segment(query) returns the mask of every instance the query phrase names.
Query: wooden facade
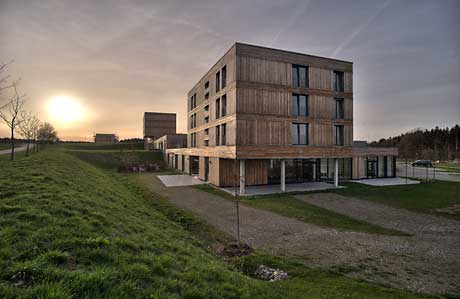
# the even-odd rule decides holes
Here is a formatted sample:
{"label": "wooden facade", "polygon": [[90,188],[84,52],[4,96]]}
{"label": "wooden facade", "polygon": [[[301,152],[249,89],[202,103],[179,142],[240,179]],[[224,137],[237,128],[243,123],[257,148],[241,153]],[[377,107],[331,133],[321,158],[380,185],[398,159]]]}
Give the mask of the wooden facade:
{"label": "wooden facade", "polygon": [[[201,168],[209,168],[208,181],[219,186],[227,186],[236,184],[238,166],[233,159],[246,159],[246,185],[267,184],[269,159],[343,158],[350,158],[354,155],[353,144],[353,63],[344,61],[239,43],[235,43],[198,82],[187,94],[188,120],[187,149],[170,149],[167,153],[200,157],[200,179],[206,178]],[[301,145],[294,144],[291,134],[293,124],[308,124],[308,143]],[[300,116],[293,112],[293,98],[296,94],[307,97],[307,112]],[[294,69],[299,66],[306,68],[306,84],[293,84]],[[338,102],[342,103],[343,111],[339,116],[337,111]],[[209,166],[205,165],[204,157],[209,157]],[[398,154],[393,151],[387,155]]]}
{"label": "wooden facade", "polygon": [[143,119],[143,132],[144,138],[149,138],[153,140],[157,139],[165,135],[170,134],[176,134],[176,114],[174,113],[147,112],[146,112],[145,111]]}

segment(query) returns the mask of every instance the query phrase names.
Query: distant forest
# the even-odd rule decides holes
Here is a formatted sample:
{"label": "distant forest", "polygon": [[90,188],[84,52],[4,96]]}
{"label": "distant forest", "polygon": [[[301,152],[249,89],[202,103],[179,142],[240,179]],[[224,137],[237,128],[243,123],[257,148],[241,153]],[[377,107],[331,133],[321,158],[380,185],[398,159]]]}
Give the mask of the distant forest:
{"label": "distant forest", "polygon": [[460,145],[460,126],[457,125],[449,129],[448,127],[442,128],[437,127],[430,130],[417,129],[400,135],[395,137],[384,138],[377,141],[372,142],[370,146],[391,147],[399,147],[399,158],[416,159],[443,160],[450,160],[459,159],[460,155],[459,149]]}

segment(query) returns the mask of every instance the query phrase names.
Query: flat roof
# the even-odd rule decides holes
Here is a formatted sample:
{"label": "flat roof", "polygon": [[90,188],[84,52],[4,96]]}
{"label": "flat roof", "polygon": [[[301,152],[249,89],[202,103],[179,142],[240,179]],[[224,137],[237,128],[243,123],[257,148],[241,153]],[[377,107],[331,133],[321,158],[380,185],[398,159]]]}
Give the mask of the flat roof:
{"label": "flat roof", "polygon": [[263,49],[268,50],[272,50],[287,53],[305,56],[316,58],[325,59],[329,60],[336,61],[353,64],[353,62],[349,61],[332,58],[328,57],[313,55],[297,52],[280,49],[276,48],[272,48],[258,45],[244,43],[240,42],[236,42],[235,44],[237,45],[239,44],[240,45],[254,47]]}
{"label": "flat roof", "polygon": [[149,114],[154,114],[159,115],[157,114],[170,115],[176,115],[176,113],[159,112],[144,112],[144,115]]}

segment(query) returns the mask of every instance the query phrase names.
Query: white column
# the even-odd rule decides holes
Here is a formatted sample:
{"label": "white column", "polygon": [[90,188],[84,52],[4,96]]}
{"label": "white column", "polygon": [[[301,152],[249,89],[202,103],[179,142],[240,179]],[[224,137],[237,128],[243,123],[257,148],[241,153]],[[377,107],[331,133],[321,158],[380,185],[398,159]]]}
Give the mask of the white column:
{"label": "white column", "polygon": [[244,194],[245,192],[245,160],[240,160],[240,194]]}
{"label": "white column", "polygon": [[281,182],[281,191],[284,192],[286,191],[285,184],[285,160],[281,160],[281,174],[280,178]]}
{"label": "white column", "polygon": [[336,157],[335,162],[335,166],[334,179],[334,183],[335,187],[338,187],[339,186],[338,181],[338,160]]}

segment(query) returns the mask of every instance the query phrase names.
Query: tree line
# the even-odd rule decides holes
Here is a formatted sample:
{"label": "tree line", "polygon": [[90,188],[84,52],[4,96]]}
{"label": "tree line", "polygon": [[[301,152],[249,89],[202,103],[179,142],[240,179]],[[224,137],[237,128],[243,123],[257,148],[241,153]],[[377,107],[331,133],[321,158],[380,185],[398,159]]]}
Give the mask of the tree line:
{"label": "tree line", "polygon": [[445,161],[450,160],[459,160],[460,156],[460,127],[458,124],[451,128],[439,128],[437,125],[434,129],[428,130],[423,130],[419,129],[408,132],[395,137],[383,138],[377,141],[372,142],[370,146],[393,147],[398,147],[400,158],[413,159],[441,160]]}
{"label": "tree line", "polygon": [[31,112],[24,109],[26,101],[26,95],[20,92],[19,87],[20,80],[11,80],[10,76],[6,74],[7,67],[12,62],[0,64],[0,120],[8,127],[10,135],[10,139],[11,148],[10,159],[13,160],[15,155],[16,135],[19,134],[26,140],[26,155],[29,155],[31,143],[35,151],[39,150],[40,145],[57,142],[57,133],[51,124],[46,122],[42,122]]}

